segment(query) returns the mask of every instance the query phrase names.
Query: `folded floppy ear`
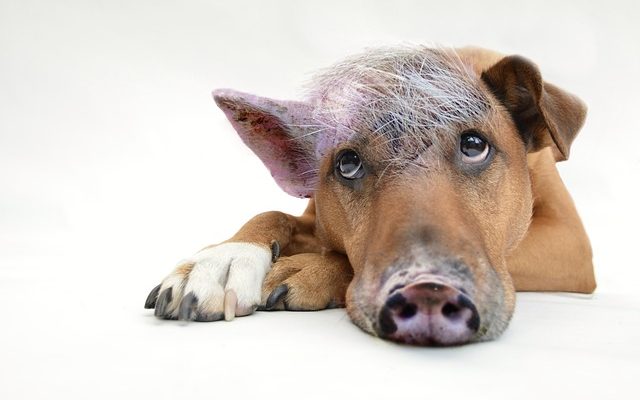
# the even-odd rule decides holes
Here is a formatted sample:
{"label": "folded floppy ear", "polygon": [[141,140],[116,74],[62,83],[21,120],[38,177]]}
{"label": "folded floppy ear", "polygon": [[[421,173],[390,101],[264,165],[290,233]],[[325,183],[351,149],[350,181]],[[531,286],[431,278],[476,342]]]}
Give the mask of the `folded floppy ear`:
{"label": "folded floppy ear", "polygon": [[482,73],[482,78],[496,96],[509,111],[529,151],[536,151],[548,146],[552,146],[557,161],[563,161],[568,159],[571,144],[584,122],[587,108],[580,99],[542,80],[539,70],[534,63],[520,56],[507,56]]}
{"label": "folded floppy ear", "polygon": [[273,100],[231,90],[223,89],[212,92],[217,104],[223,111],[243,141],[262,161],[269,170],[279,186],[287,193],[297,197],[311,197],[317,181],[317,161],[315,155],[315,139],[311,105],[301,102]]}

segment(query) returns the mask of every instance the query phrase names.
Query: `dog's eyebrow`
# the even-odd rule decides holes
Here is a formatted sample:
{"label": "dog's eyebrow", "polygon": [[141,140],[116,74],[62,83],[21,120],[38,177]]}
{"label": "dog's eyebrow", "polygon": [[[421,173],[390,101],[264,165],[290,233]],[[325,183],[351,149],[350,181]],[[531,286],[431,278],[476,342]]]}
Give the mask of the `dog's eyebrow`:
{"label": "dog's eyebrow", "polygon": [[402,138],[405,133],[405,128],[401,122],[393,115],[387,114],[377,119],[372,125],[372,129],[376,136],[383,138],[385,145],[389,145],[391,149],[394,153],[398,153],[401,149],[402,145]]}
{"label": "dog's eyebrow", "polygon": [[[390,114],[386,114],[375,121],[372,125],[374,140],[377,139],[385,145],[388,145],[395,154],[399,153],[403,148],[419,146],[424,149],[430,147],[433,143],[434,135],[430,135],[428,131],[430,127],[424,127],[424,135],[417,137],[413,135],[407,135],[406,125],[397,119],[397,115]],[[409,117],[404,119],[411,119]]]}

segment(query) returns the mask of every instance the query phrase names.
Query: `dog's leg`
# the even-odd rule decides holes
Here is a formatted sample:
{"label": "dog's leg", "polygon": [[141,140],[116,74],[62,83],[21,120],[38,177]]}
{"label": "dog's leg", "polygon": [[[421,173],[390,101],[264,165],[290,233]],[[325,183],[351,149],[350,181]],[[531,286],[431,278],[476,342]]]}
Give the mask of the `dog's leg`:
{"label": "dog's leg", "polygon": [[534,198],[534,209],[532,221],[527,233],[523,240],[506,260],[517,291],[560,291],[586,293],[592,293],[596,286],[592,262],[592,253],[590,243],[574,204],[558,173],[551,151],[547,149],[530,156],[529,160]]}
{"label": "dog's leg", "polygon": [[225,319],[251,314],[261,303],[263,282],[273,263],[281,255],[291,255],[303,252],[319,252],[320,248],[314,235],[315,207],[312,199],[307,209],[301,217],[295,217],[279,212],[269,212],[258,215],[245,224],[231,239],[220,244],[207,247],[183,262],[150,293],[145,304],[145,308],[155,308],[155,315],[161,318],[206,321]]}
{"label": "dog's leg", "polygon": [[544,218],[534,218],[526,237],[515,252],[507,260],[507,265],[517,291],[557,291],[587,293],[592,293],[596,287],[591,258],[591,250],[587,239],[576,234],[577,227],[569,227],[562,223]]}
{"label": "dog's leg", "polygon": [[263,289],[263,303],[266,310],[289,310],[308,311],[339,307],[344,307],[346,290],[353,276],[352,269],[346,256],[335,252],[322,253],[303,253],[279,259],[268,274]]}

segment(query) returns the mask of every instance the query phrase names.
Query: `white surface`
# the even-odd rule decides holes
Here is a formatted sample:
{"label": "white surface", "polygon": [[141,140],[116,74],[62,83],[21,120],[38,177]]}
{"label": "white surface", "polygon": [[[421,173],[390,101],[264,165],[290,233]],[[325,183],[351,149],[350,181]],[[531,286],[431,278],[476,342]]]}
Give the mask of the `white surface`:
{"label": "white surface", "polygon": [[[640,35],[638,2],[503,2],[353,2],[323,1],[313,6],[298,2],[58,1],[0,0],[0,300],[3,312],[0,334],[0,399],[77,398],[273,398],[432,398],[436,396],[495,398],[634,398],[640,373],[640,318],[638,240],[639,108]],[[241,143],[209,96],[211,88],[229,87],[274,97],[294,97],[309,73],[367,45],[428,41],[454,45],[475,44],[529,57],[540,64],[545,78],[581,96],[591,106],[588,121],[561,172],[575,199],[593,243],[599,287],[593,298],[559,294],[519,294],[516,316],[506,334],[496,342],[451,349],[421,349],[392,345],[361,333],[340,310],[312,313],[262,313],[230,322],[182,324],[156,320],[142,306],[148,291],[169,273],[174,263],[206,245],[224,240],[252,215],[271,208],[299,214],[306,204],[281,192],[257,159]]]}

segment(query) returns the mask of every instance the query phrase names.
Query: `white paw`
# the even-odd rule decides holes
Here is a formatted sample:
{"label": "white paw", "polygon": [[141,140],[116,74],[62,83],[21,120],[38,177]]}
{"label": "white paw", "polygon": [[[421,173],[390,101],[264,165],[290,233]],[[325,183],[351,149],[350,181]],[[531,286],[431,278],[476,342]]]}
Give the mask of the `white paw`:
{"label": "white paw", "polygon": [[272,264],[272,252],[265,247],[249,243],[224,243],[203,250],[183,262],[149,294],[145,308],[155,308],[155,315],[159,318],[205,321],[214,321],[224,318],[228,320],[253,313],[261,302],[261,293],[263,281]]}

